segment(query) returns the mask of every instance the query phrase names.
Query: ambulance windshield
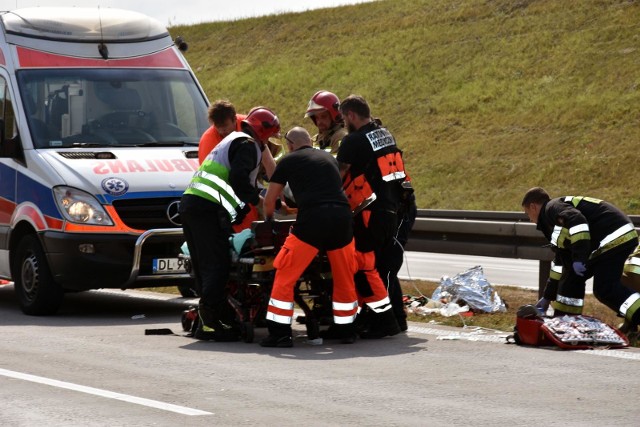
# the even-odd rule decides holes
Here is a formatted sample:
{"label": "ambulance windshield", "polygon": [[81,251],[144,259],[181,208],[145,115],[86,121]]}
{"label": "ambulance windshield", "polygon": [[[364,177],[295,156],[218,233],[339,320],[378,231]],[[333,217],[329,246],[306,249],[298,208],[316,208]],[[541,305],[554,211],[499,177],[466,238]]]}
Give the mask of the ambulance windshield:
{"label": "ambulance windshield", "polygon": [[87,146],[197,145],[200,136],[208,127],[206,101],[189,73],[185,70],[141,69],[31,69],[18,71],[17,76],[30,130],[35,148],[53,148]]}

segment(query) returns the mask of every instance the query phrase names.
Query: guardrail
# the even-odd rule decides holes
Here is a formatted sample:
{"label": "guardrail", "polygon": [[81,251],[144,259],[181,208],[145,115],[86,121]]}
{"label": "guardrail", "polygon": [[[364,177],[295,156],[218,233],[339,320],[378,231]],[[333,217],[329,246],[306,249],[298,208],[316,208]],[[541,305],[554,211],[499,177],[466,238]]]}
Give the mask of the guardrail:
{"label": "guardrail", "polygon": [[[491,257],[539,260],[539,294],[542,294],[550,269],[553,253],[541,232],[537,230],[535,224],[529,222],[525,214],[521,212],[432,210],[420,210],[405,250],[412,251],[485,256]],[[629,216],[638,230],[640,224],[640,216]]]}

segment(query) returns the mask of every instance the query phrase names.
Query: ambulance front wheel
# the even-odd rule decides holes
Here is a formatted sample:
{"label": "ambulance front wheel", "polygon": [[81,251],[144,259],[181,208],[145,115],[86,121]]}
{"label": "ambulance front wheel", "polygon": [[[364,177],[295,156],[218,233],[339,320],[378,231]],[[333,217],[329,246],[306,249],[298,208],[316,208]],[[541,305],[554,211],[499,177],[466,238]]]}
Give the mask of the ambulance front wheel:
{"label": "ambulance front wheel", "polygon": [[28,235],[22,238],[18,245],[12,272],[14,283],[14,288],[23,312],[28,315],[47,315],[54,314],[60,306],[64,295],[63,289],[54,281],[43,250],[38,238],[34,235]]}

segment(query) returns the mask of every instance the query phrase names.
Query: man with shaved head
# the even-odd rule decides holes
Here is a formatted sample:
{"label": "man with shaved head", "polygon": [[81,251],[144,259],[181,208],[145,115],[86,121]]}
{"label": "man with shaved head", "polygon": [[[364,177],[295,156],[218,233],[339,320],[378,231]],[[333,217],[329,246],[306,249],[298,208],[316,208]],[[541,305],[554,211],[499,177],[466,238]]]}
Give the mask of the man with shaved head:
{"label": "man with shaved head", "polygon": [[295,127],[284,135],[290,152],[280,160],[271,178],[264,202],[264,215],[267,220],[273,217],[276,202],[288,182],[298,207],[296,222],[274,261],[276,273],[267,313],[267,325],[270,335],[259,344],[264,347],[289,347],[293,345],[291,325],[294,311],[294,285],[319,251],[326,251],[331,266],[333,281],[333,294],[332,298],[333,318],[337,331],[344,343],[352,343],[355,339],[353,324],[358,306],[354,280],[357,265],[353,235],[351,210],[343,190],[337,161],[330,153],[313,148],[310,134],[303,127]]}

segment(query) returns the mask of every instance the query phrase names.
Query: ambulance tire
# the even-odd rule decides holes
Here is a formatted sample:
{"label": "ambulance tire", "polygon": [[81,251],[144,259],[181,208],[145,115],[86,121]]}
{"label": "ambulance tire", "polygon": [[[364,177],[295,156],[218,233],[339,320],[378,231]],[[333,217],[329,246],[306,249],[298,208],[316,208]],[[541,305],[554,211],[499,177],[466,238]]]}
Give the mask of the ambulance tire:
{"label": "ambulance tire", "polygon": [[50,315],[56,313],[62,303],[65,291],[53,279],[47,260],[38,238],[34,235],[28,235],[23,237],[18,245],[13,270],[14,288],[21,308],[24,314],[31,315]]}

